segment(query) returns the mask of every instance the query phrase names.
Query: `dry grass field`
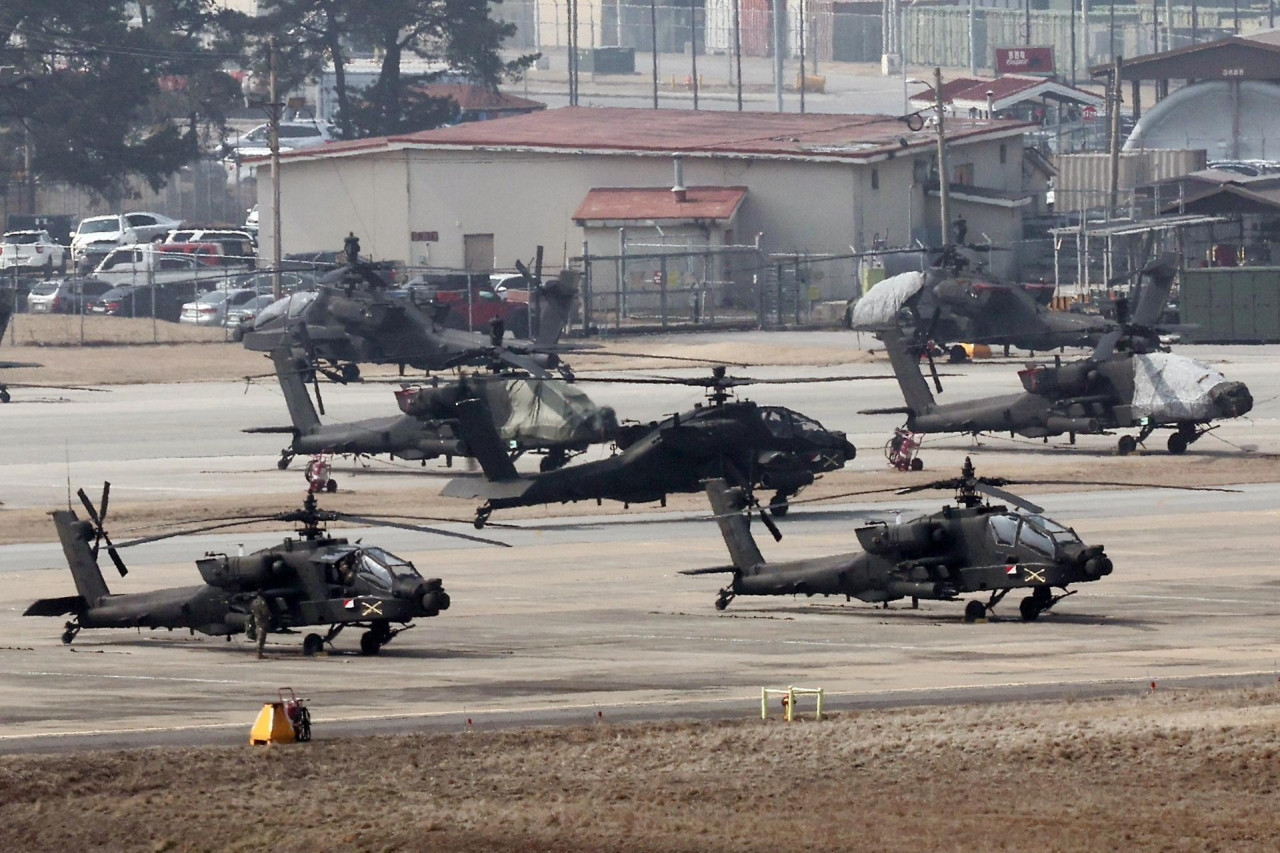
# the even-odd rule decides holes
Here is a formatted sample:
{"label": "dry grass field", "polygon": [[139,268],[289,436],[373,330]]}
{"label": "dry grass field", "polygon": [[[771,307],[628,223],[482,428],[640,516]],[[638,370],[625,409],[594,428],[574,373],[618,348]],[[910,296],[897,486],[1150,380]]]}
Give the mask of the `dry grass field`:
{"label": "dry grass field", "polygon": [[140,750],[0,757],[0,849],[21,851],[113,850],[174,851],[349,850],[545,851],[1014,850],[1274,850],[1280,826],[1280,688],[1224,692],[1162,692],[1116,699],[907,709],[843,714],[825,722],[737,721],[597,726],[324,741],[323,708],[316,709],[317,742],[292,746]]}

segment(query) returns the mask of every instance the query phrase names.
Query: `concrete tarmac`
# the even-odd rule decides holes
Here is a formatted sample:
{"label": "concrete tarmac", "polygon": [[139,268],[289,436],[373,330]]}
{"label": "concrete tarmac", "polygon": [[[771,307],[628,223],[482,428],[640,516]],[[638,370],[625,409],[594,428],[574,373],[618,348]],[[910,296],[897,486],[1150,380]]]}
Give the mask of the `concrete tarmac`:
{"label": "concrete tarmac", "polygon": [[[1036,497],[1052,517],[1074,526],[1087,543],[1104,543],[1117,568],[1034,623],[1020,623],[1013,595],[995,611],[1004,619],[967,626],[960,603],[922,602],[918,610],[831,599],[737,599],[721,614],[711,604],[724,576],[681,576],[679,570],[727,564],[723,541],[703,513],[637,509],[615,515],[517,521],[517,528],[488,531],[515,548],[501,549],[386,529],[350,532],[412,559],[424,575],[443,577],[453,608],[395,638],[376,658],[359,656],[357,631],[338,636],[332,654],[304,659],[299,635],[273,635],[265,662],[254,659],[252,644],[173,632],[85,631],[69,647],[60,643],[61,620],[21,617],[30,601],[74,591],[59,548],[53,541],[0,547],[0,751],[245,739],[258,707],[285,684],[310,698],[319,734],[568,721],[704,713],[757,714],[760,686],[821,686],[840,704],[1083,694],[1111,685],[1273,682],[1280,666],[1274,631],[1280,603],[1278,483],[1254,483],[1233,493],[1067,490]],[[297,500],[301,474],[275,470],[276,436],[240,434],[243,427],[284,422],[283,402],[271,387],[210,383],[112,388],[111,394],[58,393],[66,402],[10,404],[0,454],[0,495],[6,507],[58,507],[66,502],[69,457],[73,486],[112,478],[114,501],[279,493],[283,510]],[[759,387],[747,391],[753,399],[796,407],[832,427],[848,429],[860,450],[854,470],[881,470],[880,449],[897,416],[857,417],[855,410],[901,404],[893,381]],[[1265,452],[1280,449],[1274,347],[1186,348],[1179,352],[1216,363],[1230,377],[1247,381],[1259,403],[1250,419],[1228,423],[1188,451],[1186,464],[1213,465],[1250,444]],[[784,523],[785,540],[761,542],[767,559],[779,560],[855,550],[852,528],[869,519],[932,511],[949,495],[878,505],[797,506]],[[129,577],[106,576],[113,593],[195,583],[194,559],[210,551],[263,547],[280,535],[243,533],[171,540],[129,550]],[[1051,472],[1079,458],[1107,459],[1115,437],[1082,438],[1076,448],[958,438],[930,441],[930,468],[948,477],[968,452],[988,474],[1014,463]],[[602,385],[590,393],[628,417],[652,418],[694,402],[696,389]],[[1017,389],[1013,365],[947,366],[945,399]],[[332,418],[370,416],[391,410],[389,387],[325,389]],[[848,345],[849,333],[748,334],[742,345]],[[752,375],[884,374],[883,365],[856,364],[821,368],[752,368]],[[349,478],[378,477],[379,489],[419,479],[352,472]]]}

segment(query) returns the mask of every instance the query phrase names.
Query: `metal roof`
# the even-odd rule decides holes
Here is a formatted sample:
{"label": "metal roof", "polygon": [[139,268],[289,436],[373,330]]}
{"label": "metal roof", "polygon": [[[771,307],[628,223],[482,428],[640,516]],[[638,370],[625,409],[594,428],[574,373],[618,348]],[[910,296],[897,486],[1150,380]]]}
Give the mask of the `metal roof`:
{"label": "metal roof", "polygon": [[[1164,216],[1152,219],[1135,221],[1131,220],[1106,222],[1082,223],[1084,231],[1091,237],[1121,236],[1167,230],[1183,227],[1213,224],[1229,221],[1224,217],[1211,215],[1184,215],[1180,216]],[[1082,233],[1081,225],[1049,229],[1049,234],[1056,236],[1070,236]]]}
{"label": "metal roof", "polygon": [[[1271,43],[1275,36],[1270,31],[1261,38],[1234,36],[1124,60],[1120,75],[1122,80],[1231,80],[1280,80],[1280,43]],[[1090,67],[1090,74],[1095,77],[1107,76],[1113,66],[1106,64]]]}
{"label": "metal roof", "polygon": [[679,201],[671,188],[592,188],[572,216],[576,222],[591,221],[647,221],[732,220],[749,190],[745,187],[699,186],[686,188],[685,201]]}
{"label": "metal roof", "polygon": [[[932,150],[937,138],[931,130],[912,131],[895,117],[881,115],[772,113],[662,109],[568,107],[415,133],[337,143],[283,153],[282,159],[289,162],[380,151],[473,149],[570,153],[618,153],[663,156],[682,155],[840,162],[872,162],[905,151]],[[952,145],[1019,135],[1035,125],[1022,121],[954,118],[947,121],[948,139]]]}
{"label": "metal roof", "polygon": [[[985,110],[987,105],[987,93],[991,91],[994,110],[1003,110],[1019,103],[1047,98],[1101,107],[1105,102],[1103,98],[1081,89],[1046,78],[1016,75],[1003,75],[995,78],[962,78],[944,83],[942,87],[943,100],[959,109],[977,108]],[[925,106],[935,103],[933,88],[910,97],[911,103]]]}

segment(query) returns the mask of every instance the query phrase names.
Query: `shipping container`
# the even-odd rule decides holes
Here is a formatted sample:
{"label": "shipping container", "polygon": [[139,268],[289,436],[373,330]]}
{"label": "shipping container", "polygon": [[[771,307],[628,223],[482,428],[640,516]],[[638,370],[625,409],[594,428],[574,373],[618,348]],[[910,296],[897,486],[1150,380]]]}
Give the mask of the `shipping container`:
{"label": "shipping container", "polygon": [[1179,298],[1181,323],[1191,326],[1184,337],[1197,343],[1253,343],[1280,342],[1280,268],[1270,267],[1191,268],[1182,272]]}

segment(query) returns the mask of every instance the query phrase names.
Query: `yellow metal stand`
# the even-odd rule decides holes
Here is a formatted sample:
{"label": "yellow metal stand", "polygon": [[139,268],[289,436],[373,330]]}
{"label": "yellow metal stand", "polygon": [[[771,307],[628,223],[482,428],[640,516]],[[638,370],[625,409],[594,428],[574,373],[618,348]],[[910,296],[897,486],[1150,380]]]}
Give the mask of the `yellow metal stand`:
{"label": "yellow metal stand", "polygon": [[793,721],[797,696],[810,695],[816,696],[816,704],[815,721],[820,721],[822,717],[823,700],[824,692],[822,688],[807,688],[790,686],[786,688],[761,688],[761,714],[762,720],[768,720],[768,698],[772,695],[784,696],[785,712],[785,719],[789,722]]}
{"label": "yellow metal stand", "polygon": [[283,701],[264,704],[251,730],[250,739],[251,745],[261,745],[275,743],[295,743],[297,739],[294,728],[285,711]]}

